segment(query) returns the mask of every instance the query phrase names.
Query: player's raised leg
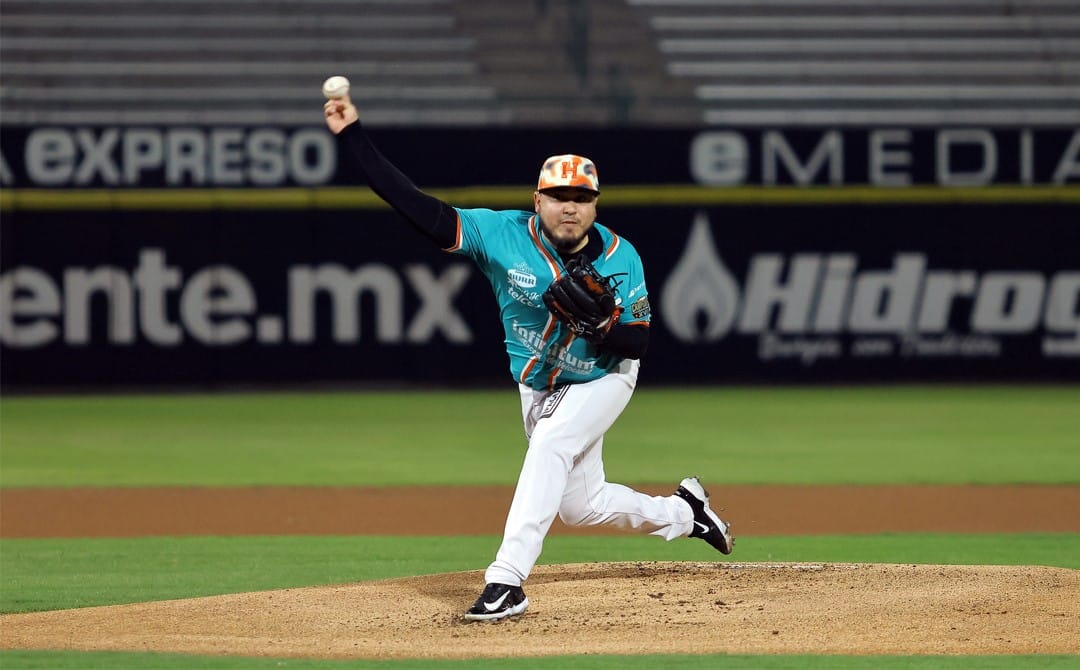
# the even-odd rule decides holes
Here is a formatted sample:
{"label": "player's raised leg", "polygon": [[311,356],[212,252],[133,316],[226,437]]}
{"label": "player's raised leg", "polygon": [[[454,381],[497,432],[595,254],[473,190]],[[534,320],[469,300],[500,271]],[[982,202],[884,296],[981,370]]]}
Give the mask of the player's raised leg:
{"label": "player's raised leg", "polygon": [[570,474],[560,510],[560,518],[569,525],[607,525],[627,530],[652,534],[668,540],[686,536],[703,539],[723,554],[732,553],[734,543],[729,524],[722,520],[709,506],[709,497],[696,477],[685,478],[672,496],[650,496],[626,486],[606,481],[601,453],[603,444],[601,440],[586,450]]}
{"label": "player's raised leg", "polygon": [[587,449],[571,471],[559,512],[560,518],[570,526],[603,525],[634,532],[656,535],[669,541],[690,534],[694,527],[693,510],[678,496],[652,496],[620,484],[607,482],[602,457],[603,442],[602,438]]}

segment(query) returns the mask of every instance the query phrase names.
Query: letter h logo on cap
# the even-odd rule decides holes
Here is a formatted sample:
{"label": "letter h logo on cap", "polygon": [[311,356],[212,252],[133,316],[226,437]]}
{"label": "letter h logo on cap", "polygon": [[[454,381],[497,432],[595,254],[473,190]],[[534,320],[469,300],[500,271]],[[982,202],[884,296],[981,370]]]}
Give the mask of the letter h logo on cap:
{"label": "letter h logo on cap", "polygon": [[580,161],[578,157],[574,157],[569,161],[562,161],[562,178],[567,179],[575,175]]}
{"label": "letter h logo on cap", "polygon": [[545,160],[540,173],[537,187],[538,191],[556,188],[577,188],[599,193],[598,174],[594,163],[586,157],[570,154],[552,156]]}

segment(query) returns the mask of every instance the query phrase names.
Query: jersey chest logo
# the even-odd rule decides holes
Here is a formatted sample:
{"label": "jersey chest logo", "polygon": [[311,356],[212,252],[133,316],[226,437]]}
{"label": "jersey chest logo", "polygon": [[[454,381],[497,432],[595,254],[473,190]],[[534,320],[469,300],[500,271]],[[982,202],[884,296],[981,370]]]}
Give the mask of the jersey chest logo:
{"label": "jersey chest logo", "polygon": [[508,280],[510,284],[524,289],[535,288],[537,284],[537,276],[526,270],[521,270],[514,268],[508,269]]}
{"label": "jersey chest logo", "polygon": [[541,292],[537,288],[538,278],[527,263],[522,262],[507,270],[507,291],[511,298],[527,306],[536,307],[542,306]]}

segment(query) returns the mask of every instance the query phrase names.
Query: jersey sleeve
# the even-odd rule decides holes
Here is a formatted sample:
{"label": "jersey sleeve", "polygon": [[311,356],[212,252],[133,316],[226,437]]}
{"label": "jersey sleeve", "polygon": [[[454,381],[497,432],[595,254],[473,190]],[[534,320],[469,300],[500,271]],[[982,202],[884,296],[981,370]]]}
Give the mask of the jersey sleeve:
{"label": "jersey sleeve", "polygon": [[455,208],[457,216],[457,231],[453,245],[444,249],[445,251],[466,256],[483,265],[487,264],[493,249],[497,249],[500,244],[504,244],[511,233],[511,228],[514,224],[512,213],[480,208],[472,209]]}
{"label": "jersey sleeve", "polygon": [[619,324],[647,326],[651,320],[651,311],[642,262],[636,250],[630,243],[623,239],[615,253],[623,256],[620,265],[624,266],[621,271],[627,274],[623,277],[619,277],[622,281],[618,289],[618,294],[621,299],[620,305],[623,309]]}

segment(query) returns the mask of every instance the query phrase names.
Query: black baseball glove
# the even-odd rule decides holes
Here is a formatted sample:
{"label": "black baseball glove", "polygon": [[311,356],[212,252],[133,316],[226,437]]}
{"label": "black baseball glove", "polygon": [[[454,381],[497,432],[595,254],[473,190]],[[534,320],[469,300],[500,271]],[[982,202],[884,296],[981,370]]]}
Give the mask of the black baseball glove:
{"label": "black baseball glove", "polygon": [[612,277],[601,276],[583,254],[571,258],[564,266],[564,273],[549,286],[543,295],[544,302],[551,313],[570,328],[576,335],[596,344],[603,342],[611,328],[619,319],[622,309],[617,307]]}

